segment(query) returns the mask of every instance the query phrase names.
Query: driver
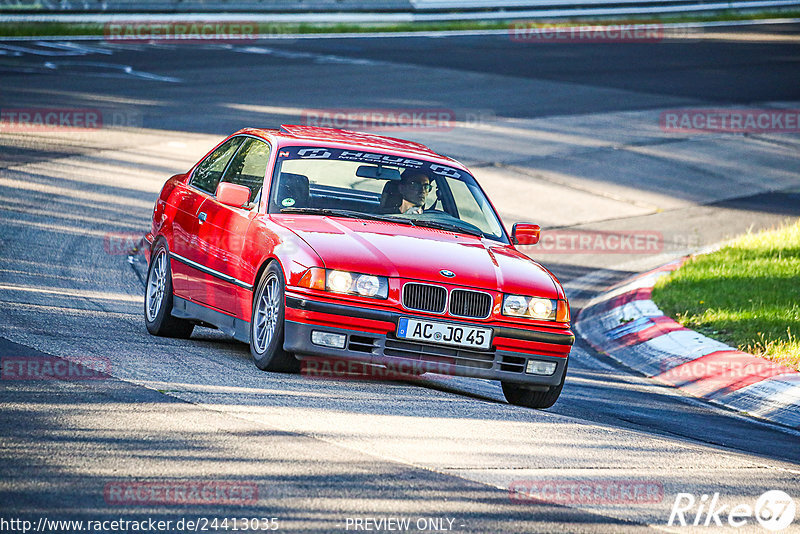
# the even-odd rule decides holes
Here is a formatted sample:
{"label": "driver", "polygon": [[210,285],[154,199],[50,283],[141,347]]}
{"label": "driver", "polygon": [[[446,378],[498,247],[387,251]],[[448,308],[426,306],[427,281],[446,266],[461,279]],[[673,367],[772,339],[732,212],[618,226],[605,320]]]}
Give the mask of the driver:
{"label": "driver", "polygon": [[432,185],[428,176],[423,171],[412,169],[406,169],[401,175],[401,180],[398,186],[398,190],[402,198],[402,201],[399,209],[400,213],[415,214],[422,214],[426,199],[427,194],[431,191]]}

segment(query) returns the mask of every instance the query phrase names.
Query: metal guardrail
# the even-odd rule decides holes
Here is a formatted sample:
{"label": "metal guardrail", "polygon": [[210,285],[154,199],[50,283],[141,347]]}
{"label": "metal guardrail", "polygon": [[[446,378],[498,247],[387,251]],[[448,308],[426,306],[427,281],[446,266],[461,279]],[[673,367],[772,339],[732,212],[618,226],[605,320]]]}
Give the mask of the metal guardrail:
{"label": "metal guardrail", "polygon": [[[443,10],[476,11],[485,10],[504,10],[510,12],[514,10],[531,10],[536,9],[541,10],[569,6],[576,10],[602,6],[610,8],[619,5],[638,5],[642,7],[717,4],[723,3],[714,0],[577,0],[540,0],[536,1],[526,0],[409,0],[413,8],[416,12]],[[747,2],[733,0],[724,3],[734,9],[739,4]]]}
{"label": "metal guardrail", "polygon": [[410,11],[414,9],[410,0],[0,0],[0,12],[35,12],[39,11],[58,12],[113,12],[117,11],[134,12],[150,11],[171,12],[206,11],[249,11],[293,12],[390,11]]}
{"label": "metal guardrail", "polygon": [[0,0],[0,20],[10,21],[37,20],[71,20],[70,15],[82,15],[87,20],[95,20],[88,14],[114,14],[159,13],[164,14],[241,13],[270,15],[275,22],[401,22],[424,21],[533,19],[577,16],[644,15],[709,11],[788,7],[800,7],[800,0],[525,0]]}

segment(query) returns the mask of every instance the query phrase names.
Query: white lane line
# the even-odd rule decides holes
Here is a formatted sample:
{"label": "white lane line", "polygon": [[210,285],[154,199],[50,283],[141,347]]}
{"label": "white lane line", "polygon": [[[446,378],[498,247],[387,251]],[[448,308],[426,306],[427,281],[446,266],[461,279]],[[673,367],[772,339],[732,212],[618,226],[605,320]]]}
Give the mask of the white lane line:
{"label": "white lane line", "polygon": [[78,44],[67,41],[50,42],[41,41],[37,41],[35,45],[48,48],[54,48],[62,50],[79,52],[82,55],[97,54],[112,55],[113,51],[103,48]]}
{"label": "white lane line", "polygon": [[[180,78],[160,75],[148,72],[135,70],[132,66],[114,63],[81,61],[49,61],[44,63],[43,68],[51,70],[58,70],[72,74],[70,67],[78,67],[81,75],[96,77],[121,77],[130,76],[148,80],[172,83],[180,82]],[[89,46],[66,41],[48,42],[44,40],[37,40],[34,44],[40,48],[27,47],[5,44],[0,44],[0,55],[12,55],[17,57],[28,54],[37,56],[56,57],[78,57],[94,54],[113,55],[115,51],[95,46]],[[95,71],[80,69],[82,66],[91,69],[105,69],[111,72]]]}
{"label": "white lane line", "polygon": [[355,58],[326,54],[322,54],[276,49],[258,46],[236,46],[231,45],[223,47],[233,52],[242,53],[268,55],[285,59],[291,59],[310,60],[316,63],[331,63],[361,65],[377,65],[382,64],[382,62],[365,59]]}
{"label": "white lane line", "polygon": [[124,77],[131,76],[149,80],[173,83],[177,83],[183,81],[179,78],[159,75],[147,72],[134,70],[132,66],[120,64],[103,62],[83,61],[55,61],[44,63],[44,67],[51,70],[56,70],[69,74],[97,77]]}
{"label": "white lane line", "polygon": [[56,287],[49,288],[41,287],[24,286],[12,284],[0,284],[0,291],[10,291],[32,293],[37,293],[67,297],[75,297],[80,298],[104,300],[137,303],[141,303],[144,297],[121,293],[105,292],[90,290],[74,290]]}
{"label": "white lane line", "polygon": [[27,54],[52,57],[75,56],[79,56],[86,55],[81,51],[72,49],[64,50],[42,49],[27,47],[4,44],[0,44],[0,48],[9,51],[16,52],[20,54]]}

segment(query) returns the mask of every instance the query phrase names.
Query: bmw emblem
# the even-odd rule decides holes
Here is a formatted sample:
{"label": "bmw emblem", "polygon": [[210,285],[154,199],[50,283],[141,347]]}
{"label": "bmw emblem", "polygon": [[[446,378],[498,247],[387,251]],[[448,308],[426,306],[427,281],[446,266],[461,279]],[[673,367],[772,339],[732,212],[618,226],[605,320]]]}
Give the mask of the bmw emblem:
{"label": "bmw emblem", "polygon": [[443,269],[439,271],[441,275],[448,278],[452,278],[456,276],[454,272],[450,271],[450,270]]}

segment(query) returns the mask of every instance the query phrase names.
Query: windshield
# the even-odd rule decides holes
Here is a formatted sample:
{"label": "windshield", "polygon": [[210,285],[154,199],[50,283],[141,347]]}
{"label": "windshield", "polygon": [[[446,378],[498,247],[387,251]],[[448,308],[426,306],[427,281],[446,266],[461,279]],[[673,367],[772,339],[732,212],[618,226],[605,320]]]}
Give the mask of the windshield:
{"label": "windshield", "polygon": [[286,147],[279,150],[272,184],[268,212],[273,213],[314,213],[335,216],[385,220],[476,235],[508,242],[498,217],[472,176],[463,170],[426,161],[370,152],[311,147]]}

